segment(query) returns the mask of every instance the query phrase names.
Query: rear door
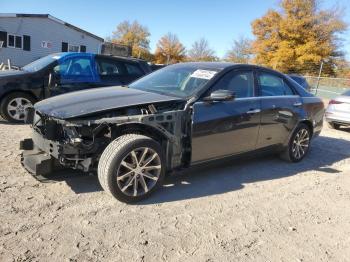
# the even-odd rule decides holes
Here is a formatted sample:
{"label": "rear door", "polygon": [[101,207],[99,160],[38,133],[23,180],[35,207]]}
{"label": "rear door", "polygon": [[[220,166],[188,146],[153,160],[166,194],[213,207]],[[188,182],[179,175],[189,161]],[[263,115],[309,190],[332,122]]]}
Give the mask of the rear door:
{"label": "rear door", "polygon": [[261,148],[284,143],[288,137],[288,136],[297,123],[302,109],[302,102],[300,96],[288,84],[284,77],[271,71],[258,70],[257,76],[261,101],[261,124],[257,146],[257,148]]}
{"label": "rear door", "polygon": [[99,76],[100,80],[100,85],[103,86],[124,85],[124,81],[122,81],[122,76],[125,75],[126,70],[124,65],[118,60],[111,58],[105,57],[101,57],[97,56],[96,58],[97,72]]}
{"label": "rear door", "polygon": [[133,81],[139,78],[145,74],[144,72],[138,63],[130,61],[131,62],[121,59],[98,56],[96,58],[97,67],[97,71],[99,75],[101,82],[102,86],[124,85],[127,85]]}
{"label": "rear door", "polygon": [[124,62],[126,73],[123,77],[123,80],[124,84],[128,84],[141,77],[146,74],[138,63],[130,62]]}

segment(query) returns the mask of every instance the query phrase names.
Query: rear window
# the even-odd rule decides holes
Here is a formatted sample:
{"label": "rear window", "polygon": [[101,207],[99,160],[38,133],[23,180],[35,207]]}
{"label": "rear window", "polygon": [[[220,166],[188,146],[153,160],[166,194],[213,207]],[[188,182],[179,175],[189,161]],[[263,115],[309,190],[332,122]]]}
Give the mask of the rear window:
{"label": "rear window", "polygon": [[125,74],[125,70],[123,66],[119,61],[111,60],[106,60],[100,59],[102,60],[97,60],[98,73],[102,76],[112,76],[123,75]]}
{"label": "rear window", "polygon": [[262,96],[278,96],[291,95],[295,94],[293,92],[281,77],[268,73],[263,72],[259,74],[259,81],[261,89]]}
{"label": "rear window", "polygon": [[138,65],[129,63],[125,63],[125,66],[127,71],[129,75],[140,76],[144,75],[143,74],[143,73],[141,69]]}

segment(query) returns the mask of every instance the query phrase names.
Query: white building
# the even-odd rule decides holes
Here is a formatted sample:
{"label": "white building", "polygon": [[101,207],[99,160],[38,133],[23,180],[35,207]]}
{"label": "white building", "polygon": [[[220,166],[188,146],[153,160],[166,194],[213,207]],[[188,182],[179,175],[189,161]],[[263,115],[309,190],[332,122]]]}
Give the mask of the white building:
{"label": "white building", "polygon": [[10,59],[12,65],[19,66],[23,66],[35,60],[52,53],[69,51],[74,52],[81,52],[100,53],[103,39],[93,34],[72,25],[47,14],[0,14],[0,64]]}

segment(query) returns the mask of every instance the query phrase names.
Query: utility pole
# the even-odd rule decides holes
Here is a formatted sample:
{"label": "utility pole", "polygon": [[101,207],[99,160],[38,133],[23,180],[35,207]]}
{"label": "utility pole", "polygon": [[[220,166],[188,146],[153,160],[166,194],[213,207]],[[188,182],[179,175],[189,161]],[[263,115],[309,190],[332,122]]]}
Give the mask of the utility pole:
{"label": "utility pole", "polygon": [[170,54],[167,54],[167,65],[169,65],[170,59]]}
{"label": "utility pole", "polygon": [[323,67],[324,62],[325,61],[321,60],[320,70],[319,71],[317,83],[316,88],[315,94],[316,96],[318,91],[320,80],[320,79]]}

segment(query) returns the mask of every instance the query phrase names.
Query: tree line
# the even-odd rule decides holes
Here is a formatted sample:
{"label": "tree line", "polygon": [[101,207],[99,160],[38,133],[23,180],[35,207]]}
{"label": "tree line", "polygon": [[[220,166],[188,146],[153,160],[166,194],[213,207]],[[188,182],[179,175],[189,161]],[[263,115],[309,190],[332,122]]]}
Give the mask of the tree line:
{"label": "tree line", "polygon": [[187,61],[228,61],[238,63],[252,63],[270,67],[285,73],[317,74],[321,63],[323,63],[323,75],[333,76],[350,77],[350,64],[345,58],[345,54],[342,50],[344,40],[340,36],[346,31],[347,25],[342,18],[342,9],[336,6],[328,10],[320,9],[320,0],[281,0],[277,9],[271,9],[263,16],[253,21],[251,26],[254,39],[249,39],[243,36],[233,41],[232,45],[223,58],[219,58],[215,51],[204,37],[195,41],[189,49],[184,46],[176,34],[170,32],[161,37],[157,43],[155,53],[150,52],[150,33],[147,27],[136,21],[125,21],[119,24],[110,38],[111,42],[132,46],[132,55],[159,64],[169,64]]}

